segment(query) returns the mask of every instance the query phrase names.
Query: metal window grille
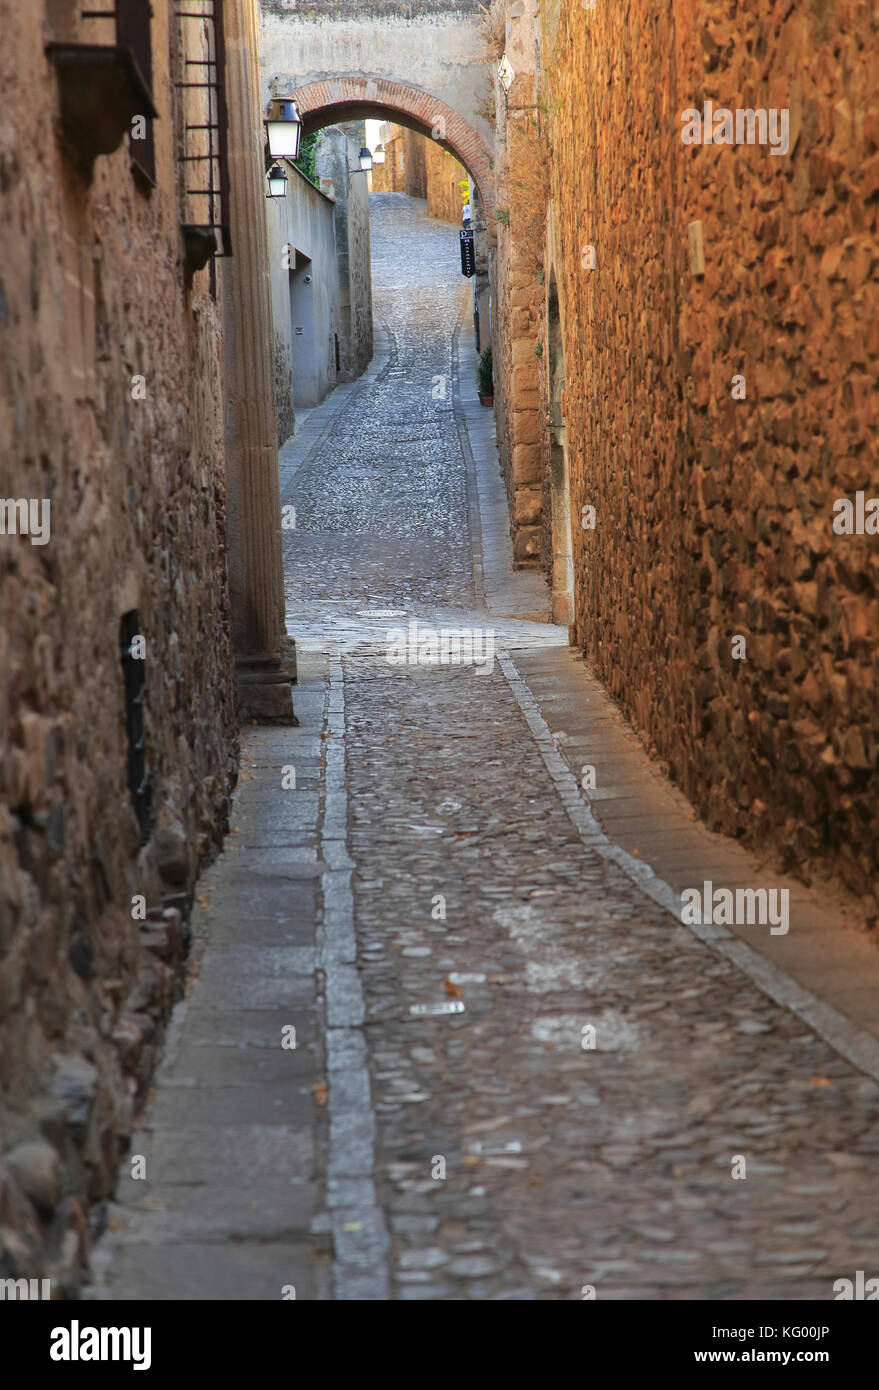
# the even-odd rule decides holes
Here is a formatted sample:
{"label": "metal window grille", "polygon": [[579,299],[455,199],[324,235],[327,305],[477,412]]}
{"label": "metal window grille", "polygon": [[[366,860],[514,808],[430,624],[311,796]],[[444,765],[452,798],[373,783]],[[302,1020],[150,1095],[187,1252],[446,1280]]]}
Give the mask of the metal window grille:
{"label": "metal window grille", "polygon": [[225,53],[222,0],[182,0],[175,12],[179,27],[183,74],[176,84],[182,102],[184,142],[182,158],[185,174],[183,230],[216,242],[211,257],[211,289],[215,291],[214,258],[231,256],[232,250],[229,223],[229,189],[225,79]]}

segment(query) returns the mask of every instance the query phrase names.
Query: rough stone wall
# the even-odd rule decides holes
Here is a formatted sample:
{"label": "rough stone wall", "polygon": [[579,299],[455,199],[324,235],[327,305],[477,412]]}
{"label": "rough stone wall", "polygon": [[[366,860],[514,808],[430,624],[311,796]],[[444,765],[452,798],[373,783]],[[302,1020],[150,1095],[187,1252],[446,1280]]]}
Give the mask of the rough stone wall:
{"label": "rough stone wall", "polygon": [[535,110],[537,91],[536,5],[533,0],[496,3],[493,12],[505,20],[506,37],[505,52],[516,75],[507,94],[497,82],[497,173],[498,189],[497,248],[492,261],[493,349],[498,449],[509,497],[515,560],[521,564],[539,564],[542,538],[542,488],[538,380],[543,291],[541,285],[545,192],[543,177],[548,153],[542,148],[541,125]]}
{"label": "rough stone wall", "polygon": [[384,146],[386,153],[386,163],[373,166],[372,190],[376,192],[402,192],[412,197],[426,199],[430,216],[460,225],[463,203],[461,181],[468,179],[467,171],[454,156],[437,143],[406,127],[393,125]]}
{"label": "rough stone wall", "polygon": [[405,160],[405,144],[401,136],[401,128],[388,126],[389,133],[384,143],[385,157],[384,163],[374,165],[372,173],[371,188],[373,192],[391,192],[404,191],[406,175]]}
{"label": "rough stone wall", "polygon": [[428,196],[427,177],[427,142],[418,132],[404,127],[400,127],[404,143],[408,187],[404,190],[414,197],[424,198]]}
{"label": "rough stone wall", "polygon": [[[657,6],[647,0],[589,10],[571,0],[544,6],[543,97],[551,104],[560,283],[565,303],[566,419],[576,518],[584,504],[596,506],[596,530],[576,528],[577,636],[595,667],[711,825],[774,851],[793,872],[830,869],[867,898],[877,881],[879,706],[876,697],[878,538],[833,534],[834,499],[878,492],[875,361],[879,342],[876,229],[879,158],[875,4],[848,0],[784,7],[761,0],[743,10],[727,0]],[[790,109],[790,152],[774,156],[767,145],[683,145],[681,113],[708,100],[721,107]],[[746,399],[733,399],[733,375],[745,377]],[[585,245],[596,246],[596,270],[583,268]],[[704,272],[689,245],[702,231]],[[745,638],[747,659],[734,659],[733,638]]]}
{"label": "rough stone wall", "polygon": [[[184,282],[167,6],[154,6],[153,45],[157,187],[147,194],[134,182],[126,146],[97,160],[89,183],[59,139],[57,79],[44,54],[46,6],[1,2],[4,59],[0,79],[0,497],[51,500],[51,539],[39,547],[20,534],[0,536],[0,1276],[51,1276],[55,1295],[75,1296],[89,1246],[88,1204],[109,1196],[174,993],[187,905],[198,863],[213,851],[226,824],[228,784],[234,768],[235,728],[224,558],[223,444],[218,311],[202,271],[188,290]],[[128,781],[120,619],[136,608],[145,645],[147,759],[154,830],[141,847]],[[154,921],[132,920],[132,898],[141,894]]]}
{"label": "rough stone wall", "polygon": [[427,173],[425,140],[419,133],[408,128],[394,124],[389,126],[390,135],[385,143],[386,163],[373,165],[372,192],[403,192],[412,197],[427,198]]}
{"label": "rough stone wall", "polygon": [[[295,410],[293,402],[293,379],[291,358],[289,305],[288,303],[287,320],[280,329],[276,326],[273,333],[273,357],[275,393],[278,421],[278,442],[279,448],[295,431]],[[279,320],[277,315],[274,321],[277,326]]]}
{"label": "rough stone wall", "polygon": [[448,221],[460,226],[463,204],[461,182],[468,179],[467,171],[453,155],[434,142],[422,140],[426,159],[426,192],[429,215],[440,220]]}

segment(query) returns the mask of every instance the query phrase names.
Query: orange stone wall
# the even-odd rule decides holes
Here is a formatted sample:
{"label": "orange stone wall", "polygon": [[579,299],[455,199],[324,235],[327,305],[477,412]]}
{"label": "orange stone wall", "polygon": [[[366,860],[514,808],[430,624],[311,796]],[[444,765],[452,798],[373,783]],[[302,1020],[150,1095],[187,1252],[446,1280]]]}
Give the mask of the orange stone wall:
{"label": "orange stone wall", "polygon": [[410,128],[394,125],[391,136],[384,142],[386,158],[384,163],[374,165],[371,186],[373,192],[403,192],[413,197],[427,199],[429,216],[460,224],[463,203],[460,182],[468,177],[467,171],[453,155],[436,142],[428,139]]}
{"label": "orange stone wall", "polygon": [[[866,896],[876,889],[879,846],[877,651],[879,536],[834,534],[834,499],[878,494],[877,433],[879,114],[875,56],[879,34],[875,5],[847,0],[784,7],[757,0],[745,10],[728,0],[585,7],[578,0],[548,0],[541,8],[541,97],[551,120],[556,271],[563,311],[568,455],[572,478],[578,645],[711,826],[765,848],[801,876],[829,869]],[[681,111],[709,100],[722,107],[790,109],[790,152],[774,156],[766,145],[683,145]],[[577,526],[583,505],[596,507],[596,530]],[[733,376],[745,377],[746,399],[733,399]],[[702,233],[704,274],[689,244]],[[595,245],[596,269],[583,268],[585,245]],[[736,635],[745,637],[745,660],[731,655]]]}

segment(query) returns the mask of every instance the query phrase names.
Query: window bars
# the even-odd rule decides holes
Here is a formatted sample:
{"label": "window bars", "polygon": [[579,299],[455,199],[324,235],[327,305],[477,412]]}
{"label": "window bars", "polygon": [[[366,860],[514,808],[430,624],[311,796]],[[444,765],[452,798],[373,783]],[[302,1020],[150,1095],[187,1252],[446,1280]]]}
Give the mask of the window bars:
{"label": "window bars", "polygon": [[[229,223],[229,186],[227,144],[227,113],[225,89],[225,54],[222,0],[183,0],[174,10],[179,26],[183,76],[175,84],[181,95],[183,118],[184,211],[183,232],[190,269],[200,270],[210,258],[231,256],[232,250]],[[211,291],[215,291],[214,265],[211,261]]]}

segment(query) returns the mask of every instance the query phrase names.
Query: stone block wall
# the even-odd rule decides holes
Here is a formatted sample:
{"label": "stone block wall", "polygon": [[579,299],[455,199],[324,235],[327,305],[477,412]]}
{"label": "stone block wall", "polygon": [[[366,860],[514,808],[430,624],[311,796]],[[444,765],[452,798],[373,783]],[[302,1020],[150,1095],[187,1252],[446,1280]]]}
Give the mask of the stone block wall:
{"label": "stone block wall", "polygon": [[[563,307],[566,429],[575,522],[584,506],[596,507],[595,530],[575,526],[576,637],[597,670],[711,826],[769,850],[794,872],[831,871],[864,896],[866,917],[875,912],[879,847],[878,536],[834,533],[835,500],[879,493],[877,430],[879,111],[874,66],[879,27],[875,5],[858,0],[781,7],[761,1],[744,9],[728,0],[586,7],[574,0],[542,5],[542,96],[551,114],[557,273]],[[681,112],[714,107],[789,111],[789,151],[773,154],[768,144],[683,144]]]}
{"label": "stone block wall", "polygon": [[[48,12],[77,21],[79,7],[1,2],[4,61],[0,81],[0,499],[42,499],[51,503],[49,541],[35,545],[22,533],[0,536],[0,1276],[52,1277],[54,1296],[76,1296],[101,1200],[110,1195],[177,986],[189,899],[198,865],[215,850],[226,824],[228,791],[237,758],[225,572],[223,398],[220,382],[220,318],[206,269],[187,281],[180,230],[181,207],[168,6],[154,6],[152,31],[156,188],[136,183],[126,145],[96,161],[89,179],[61,137],[57,78],[45,55]],[[142,844],[131,792],[122,651],[123,618],[134,613],[144,644],[146,751],[151,827]]]}
{"label": "stone block wall", "polygon": [[385,161],[374,165],[371,177],[371,192],[391,192],[402,191],[406,176],[405,161],[405,144],[397,128],[387,125],[387,137],[384,142],[385,154]]}
{"label": "stone block wall", "polygon": [[453,223],[460,228],[464,202],[461,185],[464,180],[469,181],[467,171],[454,156],[435,142],[423,140],[426,163],[426,192],[429,215],[437,219]]}
{"label": "stone block wall", "polygon": [[376,192],[403,192],[412,197],[426,199],[430,216],[460,225],[463,205],[461,182],[468,179],[467,169],[438,143],[406,127],[392,125],[385,143],[386,161],[373,167],[372,190]]}
{"label": "stone block wall", "polygon": [[426,148],[424,138],[417,132],[407,127],[387,123],[388,134],[385,143],[386,159],[384,163],[374,165],[372,176],[372,192],[403,192],[412,197],[427,198],[427,181]]}

